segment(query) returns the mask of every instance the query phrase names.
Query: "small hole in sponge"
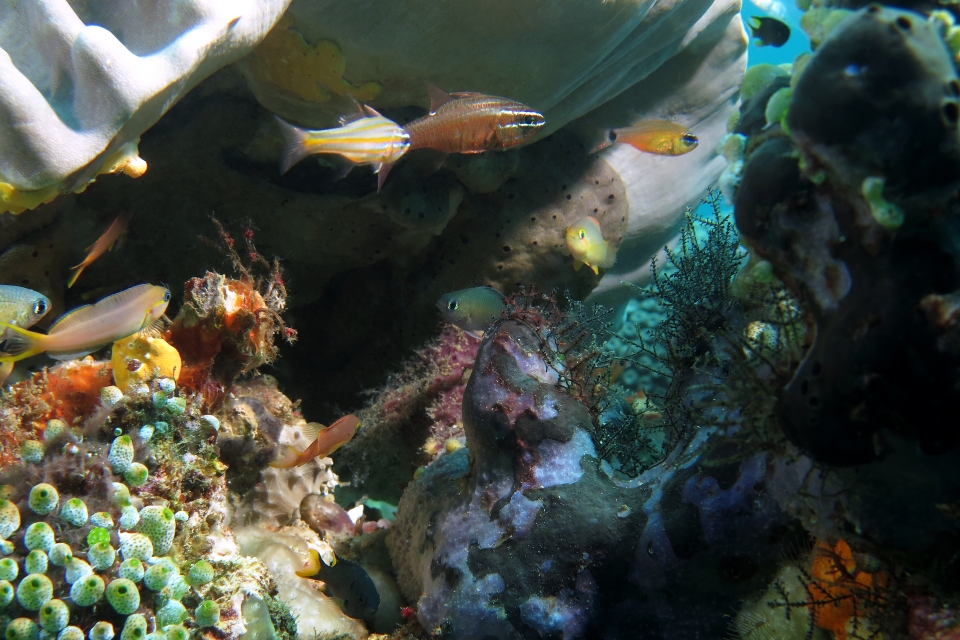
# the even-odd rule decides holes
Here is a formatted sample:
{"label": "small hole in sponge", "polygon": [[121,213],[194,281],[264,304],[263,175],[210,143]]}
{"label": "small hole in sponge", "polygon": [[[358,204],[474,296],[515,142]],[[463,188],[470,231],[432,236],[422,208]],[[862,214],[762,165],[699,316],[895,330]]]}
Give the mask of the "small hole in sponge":
{"label": "small hole in sponge", "polygon": [[912,26],[910,19],[904,16],[899,16],[895,21],[896,25],[900,28],[905,31],[910,31]]}
{"label": "small hole in sponge", "polygon": [[955,97],[960,97],[960,81],[954,79],[947,83],[947,95]]}
{"label": "small hole in sponge", "polygon": [[960,108],[956,102],[952,101],[947,101],[942,106],[942,112],[944,120],[948,125],[956,125],[960,119]]}

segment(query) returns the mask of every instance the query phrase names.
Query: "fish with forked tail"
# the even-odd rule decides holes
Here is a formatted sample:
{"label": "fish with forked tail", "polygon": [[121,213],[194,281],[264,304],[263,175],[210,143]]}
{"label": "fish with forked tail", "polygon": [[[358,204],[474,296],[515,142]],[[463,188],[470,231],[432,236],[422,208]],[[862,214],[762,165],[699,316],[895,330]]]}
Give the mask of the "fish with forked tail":
{"label": "fish with forked tail", "polygon": [[378,192],[383,185],[392,166],[410,147],[410,135],[394,122],[382,116],[376,110],[364,105],[361,114],[353,119],[342,119],[342,127],[320,130],[311,130],[299,128],[277,117],[285,142],[280,165],[281,174],[285,173],[294,165],[308,155],[317,154],[336,154],[345,158],[354,165],[374,164],[374,171],[378,176]]}
{"label": "fish with forked tail", "polygon": [[[45,295],[27,288],[11,285],[0,285],[0,322],[27,329],[37,323],[51,308],[51,302]],[[5,362],[0,365],[0,385],[8,378],[14,367],[13,362]],[[0,339],[8,332],[0,332]]]}
{"label": "fish with forked tail", "polygon": [[609,139],[593,150],[597,151],[616,143],[628,144],[640,151],[659,155],[676,156],[688,153],[697,147],[699,143],[697,136],[690,132],[684,127],[676,123],[665,120],[656,119],[641,121],[630,127],[613,129],[608,132]]}
{"label": "fish with forked tail", "polygon": [[108,344],[150,328],[164,315],[170,299],[170,291],[165,287],[146,284],[141,284],[109,296],[91,305],[86,305],[73,310],[58,319],[50,328],[47,334],[36,333],[9,323],[0,322],[0,330],[6,330],[6,340],[4,350],[9,354],[0,358],[0,362],[15,362],[45,351],[53,359],[64,360],[82,357]]}
{"label": "fish with forked tail", "polygon": [[277,459],[270,463],[271,468],[290,468],[302,465],[318,457],[322,458],[331,454],[352,439],[360,424],[359,418],[351,413],[342,417],[326,428],[316,423],[308,423],[303,432],[314,440],[303,452],[290,445],[283,445]]}

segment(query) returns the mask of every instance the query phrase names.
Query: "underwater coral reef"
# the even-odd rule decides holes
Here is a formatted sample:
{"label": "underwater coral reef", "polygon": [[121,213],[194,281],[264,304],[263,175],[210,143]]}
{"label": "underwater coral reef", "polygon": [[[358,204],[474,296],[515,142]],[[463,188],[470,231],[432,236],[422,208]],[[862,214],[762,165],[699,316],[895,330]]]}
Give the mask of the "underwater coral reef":
{"label": "underwater coral reef", "polygon": [[442,3],[307,0],[225,3],[194,1],[121,3],[0,1],[0,633],[7,640],[692,640],[952,640],[960,637],[960,442],[952,410],[960,387],[960,233],[960,11],[955,3],[915,0],[895,6],[846,0],[798,0],[796,9],[723,0]]}

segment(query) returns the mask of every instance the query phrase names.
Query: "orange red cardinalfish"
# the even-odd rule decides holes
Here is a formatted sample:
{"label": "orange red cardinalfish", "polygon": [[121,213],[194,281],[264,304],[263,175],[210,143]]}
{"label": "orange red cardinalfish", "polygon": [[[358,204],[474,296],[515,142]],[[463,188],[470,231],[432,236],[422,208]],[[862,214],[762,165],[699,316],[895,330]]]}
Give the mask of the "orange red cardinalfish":
{"label": "orange red cardinalfish", "polygon": [[430,113],[406,125],[405,129],[410,137],[410,149],[429,148],[446,153],[462,153],[469,154],[513,147],[527,141],[545,125],[545,116],[525,105],[510,99],[471,92],[462,92],[449,95],[437,88],[428,84],[431,101]]}
{"label": "orange red cardinalfish", "polygon": [[624,143],[632,146],[640,151],[654,154],[675,156],[685,154],[696,148],[699,143],[698,138],[684,127],[673,122],[658,119],[642,121],[630,127],[614,129],[609,132],[609,141],[602,144],[593,151],[597,151],[614,143]]}
{"label": "orange red cardinalfish", "polygon": [[113,246],[126,229],[132,216],[127,211],[117,216],[116,218],[102,235],[90,246],[86,250],[88,253],[84,260],[78,265],[71,268],[74,272],[68,281],[67,287],[71,288],[85,268],[91,264]]}
{"label": "orange red cardinalfish", "polygon": [[320,426],[310,422],[304,430],[308,437],[315,437],[312,443],[302,452],[290,445],[284,445],[277,459],[269,464],[272,468],[290,468],[302,465],[315,458],[322,458],[331,454],[351,440],[360,425],[360,419],[352,413],[342,417],[325,429]]}

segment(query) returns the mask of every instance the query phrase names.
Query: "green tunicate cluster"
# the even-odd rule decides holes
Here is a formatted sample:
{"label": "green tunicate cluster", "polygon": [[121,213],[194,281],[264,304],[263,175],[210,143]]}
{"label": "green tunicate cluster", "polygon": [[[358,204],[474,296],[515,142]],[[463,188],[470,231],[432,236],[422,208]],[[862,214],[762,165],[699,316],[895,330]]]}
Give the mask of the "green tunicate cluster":
{"label": "green tunicate cluster", "polygon": [[174,397],[172,398],[168,398],[165,405],[165,409],[170,413],[174,415],[184,415],[186,408],[186,398]]}
{"label": "green tunicate cluster", "polygon": [[39,464],[43,459],[45,451],[45,447],[40,441],[34,440],[27,440],[22,443],[20,456],[22,461],[25,463]]}
{"label": "green tunicate cluster", "polygon": [[88,510],[86,505],[80,498],[72,498],[63,504],[60,511],[60,518],[68,523],[78,527],[85,525],[88,519]]}
{"label": "green tunicate cluster", "polygon": [[123,474],[130,466],[134,459],[134,447],[132,439],[128,435],[123,435],[114,439],[111,444],[108,455],[108,461],[115,474]]}
{"label": "green tunicate cluster", "polygon": [[70,613],[66,603],[58,599],[51,599],[40,608],[39,615],[39,623],[41,628],[51,633],[56,633],[65,628],[69,623],[70,617]]}
{"label": "green tunicate cluster", "polygon": [[835,29],[848,17],[855,12],[845,9],[839,9],[815,7],[806,12],[801,18],[801,28],[811,40],[811,48],[816,50],[829,35]]}
{"label": "green tunicate cluster", "polygon": [[165,629],[164,635],[166,640],[187,640],[189,637],[189,633],[183,625],[177,624],[176,625],[172,625]]}
{"label": "green tunicate cluster", "polygon": [[12,581],[17,577],[19,570],[17,563],[13,560],[9,558],[0,559],[0,580]]}
{"label": "green tunicate cluster", "polygon": [[8,623],[5,633],[6,640],[39,640],[39,628],[33,620],[28,618],[18,618]]}
{"label": "green tunicate cluster", "polygon": [[768,100],[765,110],[765,115],[767,126],[779,124],[786,130],[787,128],[786,119],[792,99],[793,89],[789,87],[785,87],[776,91]]}
{"label": "green tunicate cluster", "polygon": [[113,566],[116,559],[116,551],[109,542],[100,542],[90,547],[87,553],[87,560],[95,570],[106,570]]}
{"label": "green tunicate cluster", "polygon": [[118,578],[110,582],[106,589],[106,599],[116,612],[122,615],[128,615],[136,611],[140,605],[140,596],[139,591],[135,583],[128,579],[122,578]]}
{"label": "green tunicate cluster", "polygon": [[66,423],[58,419],[52,419],[47,421],[45,428],[43,432],[43,437],[45,441],[49,442],[63,435],[67,431],[67,427]]}
{"label": "green tunicate cluster", "polygon": [[90,516],[90,522],[95,526],[107,529],[113,529],[115,526],[112,516],[106,512],[96,512]]}
{"label": "green tunicate cluster", "polygon": [[137,462],[132,462],[123,475],[126,482],[135,487],[139,487],[145,484],[149,477],[149,472],[146,466]]}
{"label": "green tunicate cluster", "polygon": [[87,544],[91,547],[101,543],[110,543],[110,533],[107,529],[100,527],[94,527],[88,532],[87,539]]}
{"label": "green tunicate cluster", "polygon": [[157,391],[152,394],[152,401],[154,405],[157,409],[161,409],[165,407],[167,403],[167,395],[161,391]]}
{"label": "green tunicate cluster", "polygon": [[103,580],[100,576],[94,574],[90,574],[73,583],[70,592],[70,598],[77,605],[82,607],[91,606],[97,602],[102,597],[105,590],[105,584]]}
{"label": "green tunicate cluster", "polygon": [[200,560],[191,566],[188,572],[187,580],[190,585],[196,587],[202,586],[212,581],[214,577],[214,568],[210,563],[204,560]]}
{"label": "green tunicate cluster", "polygon": [[174,380],[170,378],[160,378],[157,383],[159,390],[168,395],[173,394],[176,389],[176,384]]}
{"label": "green tunicate cluster", "polygon": [[67,543],[55,543],[48,554],[50,562],[56,566],[66,566],[67,564],[73,557],[72,549]]}
{"label": "green tunicate cluster", "polygon": [[121,508],[121,514],[118,522],[119,528],[129,530],[137,526],[140,520],[140,516],[138,511],[133,505],[127,505]]}
{"label": "green tunicate cluster", "polygon": [[46,575],[40,574],[31,574],[24,577],[17,586],[16,593],[16,597],[19,604],[25,609],[32,611],[37,611],[47,602],[53,597],[53,585],[50,579]]}
{"label": "green tunicate cluster", "polygon": [[166,554],[171,548],[176,529],[176,522],[173,511],[168,508],[157,506],[147,506],[140,511],[141,522],[139,531],[148,537],[153,544],[154,552],[158,555]]}
{"label": "green tunicate cluster", "polygon": [[766,86],[777,78],[782,77],[790,77],[789,73],[781,67],[767,63],[762,63],[753,66],[748,69],[745,74],[741,86],[740,94],[743,101],[748,100],[758,93]]}
{"label": "green tunicate cluster", "polygon": [[89,640],[111,640],[114,636],[114,630],[113,625],[105,621],[99,621],[89,630]]}
{"label": "green tunicate cluster", "polygon": [[141,533],[130,533],[122,532],[119,534],[120,542],[120,551],[124,559],[136,558],[142,561],[148,561],[154,554],[153,544],[149,537]]}
{"label": "green tunicate cluster", "polygon": [[101,401],[104,406],[113,407],[120,403],[123,399],[123,392],[116,386],[111,385],[101,388]]}
{"label": "green tunicate cluster", "polygon": [[144,585],[149,589],[155,591],[159,591],[167,585],[175,574],[174,570],[169,563],[162,562],[149,567],[145,572],[143,579]]}
{"label": "green tunicate cluster", "polygon": [[177,600],[168,600],[163,606],[156,610],[157,627],[164,628],[170,625],[177,625],[186,619],[188,615],[187,611],[183,604]]}
{"label": "green tunicate cluster", "polygon": [[56,640],[84,640],[84,633],[79,627],[73,626],[68,626],[59,632]]}
{"label": "green tunicate cluster", "polygon": [[7,539],[21,526],[21,518],[19,510],[15,503],[6,499],[0,499],[0,539]]}
{"label": "green tunicate cluster", "polygon": [[177,572],[165,588],[161,592],[162,595],[174,600],[181,600],[190,590],[190,586],[184,578]]}
{"label": "green tunicate cluster", "polygon": [[120,565],[118,569],[118,577],[125,578],[130,580],[136,583],[141,581],[145,574],[145,568],[141,560],[135,557],[124,560]]}
{"label": "green tunicate cluster", "polygon": [[861,188],[862,194],[870,207],[872,215],[875,221],[887,230],[894,231],[903,224],[905,217],[903,210],[897,205],[886,200],[883,196],[885,180],[879,177],[869,177],[863,180]]}
{"label": "green tunicate cluster", "polygon": [[146,618],[141,614],[134,614],[127,617],[120,636],[120,640],[143,640],[147,634],[148,628]]}
{"label": "green tunicate cluster", "polygon": [[206,426],[214,431],[218,431],[220,427],[220,423],[218,419],[213,415],[205,414],[200,417],[199,421]]}
{"label": "green tunicate cluster", "polygon": [[31,489],[28,499],[28,505],[30,509],[39,515],[46,515],[53,511],[57,506],[59,502],[59,495],[55,487],[46,483],[40,483]]}
{"label": "green tunicate cluster", "polygon": [[92,574],[92,567],[85,561],[79,558],[74,557],[67,562],[65,566],[65,574],[64,579],[69,584],[73,584],[87,576]]}
{"label": "green tunicate cluster", "polygon": [[24,569],[27,574],[45,574],[49,564],[49,559],[47,553],[39,549],[35,549],[28,553],[24,561]]}
{"label": "green tunicate cluster", "polygon": [[55,537],[52,529],[46,522],[35,522],[26,529],[23,540],[25,546],[30,550],[39,549],[49,553],[55,543]]}
{"label": "green tunicate cluster", "polygon": [[115,507],[122,508],[131,505],[131,502],[129,489],[125,484],[121,483],[113,482],[110,487],[109,494],[110,501]]}
{"label": "green tunicate cluster", "polygon": [[195,619],[198,627],[202,628],[216,625],[219,621],[220,615],[220,607],[215,601],[205,600],[195,609]]}
{"label": "green tunicate cluster", "polygon": [[15,596],[14,588],[10,582],[6,580],[0,580],[0,608],[3,608],[9,605],[13,600]]}

